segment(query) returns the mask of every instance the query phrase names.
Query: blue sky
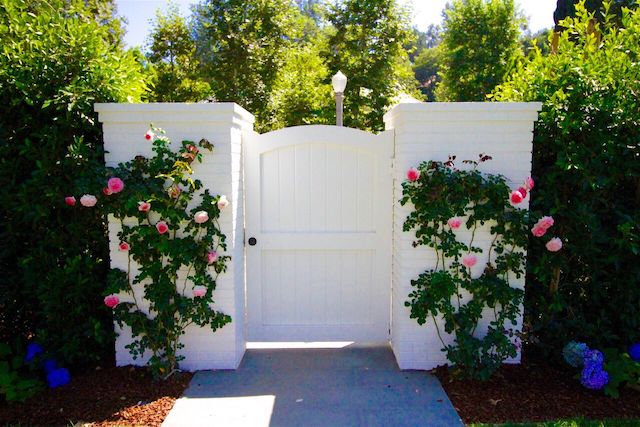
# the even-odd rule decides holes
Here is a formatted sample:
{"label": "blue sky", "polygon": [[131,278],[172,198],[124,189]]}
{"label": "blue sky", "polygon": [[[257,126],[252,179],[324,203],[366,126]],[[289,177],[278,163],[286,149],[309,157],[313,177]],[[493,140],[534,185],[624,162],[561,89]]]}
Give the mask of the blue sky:
{"label": "blue sky", "polygon": [[[149,21],[154,18],[157,9],[166,10],[167,0],[116,0],[119,15],[126,17],[128,22],[125,40],[127,46],[143,46],[151,26]],[[553,27],[553,12],[556,6],[556,0],[518,0],[520,8],[525,15],[529,17],[530,28],[534,32],[540,29]],[[415,26],[422,30],[426,29],[430,24],[442,22],[442,11],[448,0],[399,0],[404,3],[409,3],[413,5],[413,22]],[[173,0],[180,8],[183,15],[187,16],[190,11],[189,6],[199,2],[195,0]]]}

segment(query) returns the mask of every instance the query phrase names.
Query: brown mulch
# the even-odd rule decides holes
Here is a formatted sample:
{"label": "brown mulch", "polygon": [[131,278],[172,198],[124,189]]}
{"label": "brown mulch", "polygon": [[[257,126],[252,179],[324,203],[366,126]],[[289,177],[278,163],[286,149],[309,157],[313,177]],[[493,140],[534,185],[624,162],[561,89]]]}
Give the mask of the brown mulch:
{"label": "brown mulch", "polygon": [[47,390],[24,403],[6,404],[0,400],[0,425],[17,424],[24,426],[67,426],[71,423],[75,424],[105,427],[110,426],[159,426],[173,406],[176,398],[180,397],[192,377],[191,373],[176,373],[165,381],[154,381],[145,369],[130,367],[108,367],[94,370],[75,376],[69,384],[60,388]]}
{"label": "brown mulch", "polygon": [[622,389],[618,399],[605,396],[603,391],[594,391],[584,388],[575,376],[579,372],[559,363],[556,364],[539,356],[532,356],[524,359],[521,365],[504,365],[495,376],[486,382],[454,379],[450,370],[443,366],[434,370],[458,413],[465,423],[481,423],[528,422],[551,421],[570,418],[581,418],[599,420],[613,418],[620,419],[627,418],[640,419],[640,392],[626,388]]}

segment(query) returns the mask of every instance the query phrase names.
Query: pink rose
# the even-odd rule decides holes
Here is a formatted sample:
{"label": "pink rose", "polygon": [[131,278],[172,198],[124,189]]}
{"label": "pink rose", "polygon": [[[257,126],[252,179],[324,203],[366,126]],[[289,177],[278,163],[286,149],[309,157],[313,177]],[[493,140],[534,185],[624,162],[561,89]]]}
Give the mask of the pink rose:
{"label": "pink rose", "polygon": [[521,192],[517,190],[511,192],[510,199],[513,204],[518,204],[522,202],[524,198]]}
{"label": "pink rose", "polygon": [[453,217],[448,220],[447,223],[451,229],[458,229],[461,225],[462,223],[461,219],[457,218],[458,217]]}
{"label": "pink rose", "polygon": [[420,171],[415,168],[411,167],[407,172],[407,179],[412,182],[414,182],[418,180],[420,176]]}
{"label": "pink rose", "polygon": [[541,237],[546,233],[547,229],[543,227],[535,225],[532,229],[532,234],[536,237]]}
{"label": "pink rose", "polygon": [[106,187],[102,189],[102,191],[105,196],[109,196],[109,195],[113,194],[112,190],[107,187]]}
{"label": "pink rose", "polygon": [[227,199],[225,195],[221,195],[217,203],[219,210],[223,210],[225,208],[229,205],[229,201]]}
{"label": "pink rose", "polygon": [[530,177],[529,177],[525,179],[524,183],[524,187],[529,191],[531,191],[534,187],[534,180]]}
{"label": "pink rose", "polygon": [[124,187],[124,183],[123,182],[120,178],[116,177],[113,177],[108,180],[107,186],[109,190],[113,193],[118,193],[122,191]]}
{"label": "pink rose", "polygon": [[208,215],[209,214],[205,211],[197,211],[194,216],[194,220],[197,224],[201,224],[207,222],[209,218]]}
{"label": "pink rose", "polygon": [[172,185],[174,186],[169,187],[167,191],[168,195],[172,198],[178,198],[182,190],[176,185]]}
{"label": "pink rose", "polygon": [[218,256],[217,252],[213,251],[210,251],[207,255],[207,259],[209,264],[211,264],[217,261],[218,257]]}
{"label": "pink rose", "polygon": [[85,194],[80,198],[80,202],[82,206],[88,207],[92,207],[95,206],[97,202],[97,198],[93,195]]}
{"label": "pink rose", "polygon": [[145,135],[145,139],[149,141],[153,140],[155,136],[153,132],[150,130],[148,130]]}
{"label": "pink rose", "polygon": [[477,262],[477,258],[475,255],[471,254],[467,254],[462,256],[462,263],[465,267],[470,268],[474,266]]}
{"label": "pink rose", "polygon": [[556,252],[560,250],[562,248],[563,244],[561,239],[560,238],[554,237],[546,243],[545,248],[551,252]]}
{"label": "pink rose", "polygon": [[130,245],[126,242],[121,242],[119,245],[119,250],[122,251],[128,251],[130,249]]}
{"label": "pink rose", "polygon": [[105,297],[104,300],[105,305],[111,309],[115,308],[119,303],[119,298],[116,294],[112,294],[110,295]]}
{"label": "pink rose", "polygon": [[202,297],[206,294],[207,290],[204,286],[197,286],[193,288],[193,293],[194,297]]}
{"label": "pink rose", "polygon": [[76,200],[74,196],[67,196],[66,198],[65,196],[65,201],[66,205],[71,206],[75,206],[76,202]]}
{"label": "pink rose", "polygon": [[517,191],[521,193],[523,199],[526,198],[527,194],[527,189],[523,187],[519,187]]}
{"label": "pink rose", "polygon": [[165,221],[161,221],[156,224],[156,228],[159,233],[162,234],[166,233],[169,229],[169,228],[166,222]]}
{"label": "pink rose", "polygon": [[550,216],[543,216],[536,224],[536,226],[546,229],[548,229],[552,226],[554,225],[554,219]]}
{"label": "pink rose", "polygon": [[138,210],[141,212],[147,212],[149,211],[151,207],[150,203],[144,201],[140,201],[139,203],[138,201]]}

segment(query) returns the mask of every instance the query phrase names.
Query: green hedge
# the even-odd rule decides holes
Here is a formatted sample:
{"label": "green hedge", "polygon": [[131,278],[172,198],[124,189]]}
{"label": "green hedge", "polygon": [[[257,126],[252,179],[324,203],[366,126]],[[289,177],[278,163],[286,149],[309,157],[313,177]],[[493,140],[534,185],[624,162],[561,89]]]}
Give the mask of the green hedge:
{"label": "green hedge", "polygon": [[538,53],[518,70],[510,81],[497,90],[494,98],[499,101],[543,101],[543,108],[535,128],[533,163],[533,172],[537,185],[532,194],[532,208],[552,213],[565,244],[555,269],[539,268],[546,254],[535,248],[530,249],[528,286],[526,300],[526,317],[537,338],[556,348],[573,339],[585,341],[592,347],[625,346],[640,338],[640,189],[640,68],[638,64],[640,39],[640,12],[623,11],[621,22],[610,12],[592,32],[588,29],[592,17],[579,5],[576,17],[564,21],[565,32],[561,36],[557,54],[545,57]]}
{"label": "green hedge", "polygon": [[119,43],[113,43],[114,29],[100,22],[82,1],[48,0],[0,0],[0,155],[0,178],[3,188],[0,192],[0,263],[0,342],[21,334],[25,339],[33,337],[68,363],[76,366],[91,363],[112,352],[113,338],[110,313],[102,302],[108,259],[104,218],[96,211],[92,214],[70,215],[64,207],[64,196],[74,194],[76,179],[91,181],[89,176],[103,160],[100,129],[93,108],[95,102],[122,102],[139,100],[145,88],[140,66],[131,52],[124,52]]}

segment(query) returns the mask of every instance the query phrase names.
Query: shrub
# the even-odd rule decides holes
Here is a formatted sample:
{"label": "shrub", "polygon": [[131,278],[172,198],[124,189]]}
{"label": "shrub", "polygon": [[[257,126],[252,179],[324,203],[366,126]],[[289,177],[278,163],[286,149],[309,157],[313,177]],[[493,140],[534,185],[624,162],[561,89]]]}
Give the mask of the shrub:
{"label": "shrub", "polygon": [[95,102],[138,100],[144,88],[140,67],[132,53],[123,52],[114,42],[112,29],[99,23],[82,1],[50,0],[0,0],[0,154],[0,177],[4,190],[0,194],[0,266],[2,273],[0,288],[0,342],[21,334],[25,338],[35,333],[46,348],[57,349],[70,367],[91,363],[113,351],[113,336],[110,311],[100,305],[106,278],[108,256],[104,217],[97,211],[91,215],[68,215],[59,196],[71,188],[76,177],[88,177],[103,164],[101,134],[93,108]]}
{"label": "shrub", "polygon": [[[149,159],[140,156],[115,168],[103,168],[90,194],[83,194],[78,204],[74,195],[66,195],[68,207],[72,212],[79,209],[86,212],[88,207],[111,215],[121,223],[119,250],[128,254],[127,270],[115,269],[110,270],[104,304],[114,310],[114,316],[120,327],[130,326],[134,340],[127,347],[135,359],[149,352],[149,365],[156,377],[170,375],[184,358],[177,353],[183,346],[179,340],[189,325],[210,326],[213,331],[230,322],[231,318],[211,308],[217,275],[226,270],[227,257],[219,254],[226,249],[225,236],[221,232],[217,218],[228,203],[225,196],[212,197],[207,189],[200,195],[201,182],[190,178],[193,160],[201,160],[200,148],[214,148],[205,139],[199,142],[200,149],[193,142],[183,141],[181,149],[175,153],[169,150],[169,141],[157,128],[147,132],[147,138],[153,141],[154,156]],[[144,302],[136,295],[135,284],[143,289]],[[197,205],[191,202],[197,193],[201,199]],[[120,301],[120,295],[127,300]]]}
{"label": "shrub", "polygon": [[525,303],[527,321],[543,344],[557,351],[568,340],[577,339],[597,348],[623,348],[640,338],[640,286],[640,265],[637,258],[640,253],[640,120],[638,98],[640,91],[640,68],[638,64],[638,46],[640,42],[640,12],[623,10],[620,27],[614,22],[618,19],[610,13],[591,30],[592,18],[582,4],[577,6],[577,16],[564,21],[557,54],[543,57],[538,51],[495,94],[496,101],[543,101],[543,108],[535,128],[533,160],[533,174],[538,184],[533,192],[532,208],[549,212],[556,217],[568,250],[558,255],[555,268],[545,268],[547,254],[541,248],[531,247],[529,251],[528,285]]}

